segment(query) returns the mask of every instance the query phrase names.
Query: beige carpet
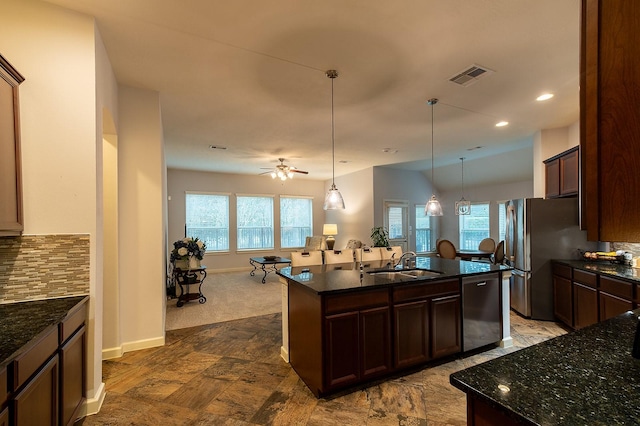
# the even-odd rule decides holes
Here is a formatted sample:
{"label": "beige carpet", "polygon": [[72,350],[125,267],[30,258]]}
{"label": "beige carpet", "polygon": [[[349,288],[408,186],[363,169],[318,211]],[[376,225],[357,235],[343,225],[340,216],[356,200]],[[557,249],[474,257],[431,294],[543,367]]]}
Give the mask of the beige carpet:
{"label": "beige carpet", "polygon": [[[207,299],[206,303],[200,304],[198,300],[192,300],[180,307],[176,306],[177,299],[167,299],[166,322],[166,330],[173,330],[269,314],[281,312],[281,285],[276,274],[272,272],[267,275],[265,284],[261,284],[262,272],[258,273],[252,278],[247,270],[246,272],[223,273],[209,273],[202,287],[202,292]],[[197,291],[197,286],[191,286],[190,291],[193,292]],[[178,286],[177,293],[180,291]]]}

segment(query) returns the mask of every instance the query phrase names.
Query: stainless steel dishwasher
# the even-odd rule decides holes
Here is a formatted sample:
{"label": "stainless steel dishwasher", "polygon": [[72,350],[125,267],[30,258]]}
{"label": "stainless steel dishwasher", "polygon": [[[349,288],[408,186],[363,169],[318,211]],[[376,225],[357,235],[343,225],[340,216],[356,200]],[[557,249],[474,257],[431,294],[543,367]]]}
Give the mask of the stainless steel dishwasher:
{"label": "stainless steel dishwasher", "polygon": [[483,346],[500,341],[502,337],[500,286],[499,273],[462,278],[463,340],[462,351],[468,351]]}

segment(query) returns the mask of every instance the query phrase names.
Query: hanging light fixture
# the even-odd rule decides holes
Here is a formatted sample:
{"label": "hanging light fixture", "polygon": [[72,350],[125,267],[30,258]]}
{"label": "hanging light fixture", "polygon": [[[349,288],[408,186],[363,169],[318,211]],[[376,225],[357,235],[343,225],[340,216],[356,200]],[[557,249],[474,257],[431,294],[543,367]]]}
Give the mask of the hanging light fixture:
{"label": "hanging light fixture", "polygon": [[330,210],[345,209],[344,201],[342,196],[335,184],[335,143],[334,110],[334,79],[338,77],[338,72],[335,70],[329,70],[325,73],[331,80],[331,124],[332,152],[332,184],[325,198],[324,207],[323,205],[324,210]]}
{"label": "hanging light fixture", "polygon": [[470,201],[465,200],[464,195],[464,157],[460,157],[462,169],[461,167],[461,189],[462,187],[461,194],[461,199],[455,203],[455,207],[456,215],[470,215],[470,208],[471,204]]}
{"label": "hanging light fixture", "polygon": [[[434,105],[438,102],[438,98],[430,98],[427,102],[431,107],[431,174],[431,182],[433,188],[434,186],[434,135]],[[440,202],[436,198],[434,193],[431,197],[425,207],[425,215],[430,216],[442,216],[443,214],[442,208]]]}

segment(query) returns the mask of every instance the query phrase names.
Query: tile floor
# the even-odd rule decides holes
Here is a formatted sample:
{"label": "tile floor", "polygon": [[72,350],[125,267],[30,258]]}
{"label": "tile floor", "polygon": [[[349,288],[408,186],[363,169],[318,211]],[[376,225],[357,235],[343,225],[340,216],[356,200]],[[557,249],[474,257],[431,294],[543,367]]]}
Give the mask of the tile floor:
{"label": "tile floor", "polygon": [[469,357],[459,357],[442,364],[428,367],[414,373],[333,398],[316,399],[288,364],[280,358],[281,332],[281,313],[166,332],[166,346],[128,353],[120,358],[103,362],[103,373],[107,394],[100,413],[85,418],[84,425],[402,425],[466,425],[466,395],[448,383],[451,373],[565,333],[565,329],[556,323],[526,320],[515,314],[511,313],[511,325],[514,347],[506,349],[496,348]]}

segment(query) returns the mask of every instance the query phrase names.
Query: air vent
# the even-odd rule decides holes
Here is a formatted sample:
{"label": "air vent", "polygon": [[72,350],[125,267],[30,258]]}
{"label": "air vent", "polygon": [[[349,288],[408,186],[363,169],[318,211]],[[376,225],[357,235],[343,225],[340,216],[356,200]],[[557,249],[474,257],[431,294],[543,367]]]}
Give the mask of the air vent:
{"label": "air vent", "polygon": [[483,67],[475,64],[463,71],[458,73],[448,80],[463,86],[468,86],[472,84],[482,78],[495,72],[485,67]]}

